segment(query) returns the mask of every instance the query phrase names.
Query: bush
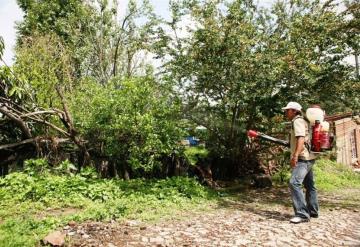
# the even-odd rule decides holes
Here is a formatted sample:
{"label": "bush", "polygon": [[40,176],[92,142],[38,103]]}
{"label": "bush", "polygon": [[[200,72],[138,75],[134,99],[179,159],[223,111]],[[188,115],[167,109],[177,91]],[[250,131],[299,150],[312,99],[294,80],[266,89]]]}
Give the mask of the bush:
{"label": "bush", "polygon": [[89,145],[99,154],[108,156],[115,163],[119,165],[126,164],[134,170],[140,169],[146,172],[151,171],[161,166],[161,159],[165,156],[169,156],[177,150],[182,149],[179,145],[179,141],[184,134],[179,126],[177,119],[180,105],[175,101],[170,98],[169,94],[165,93],[166,89],[162,88],[153,78],[148,76],[119,81],[115,81],[105,86],[90,81],[84,82],[83,88],[78,90],[78,94],[73,99],[72,106],[77,128],[81,130],[82,134],[90,141]]}
{"label": "bush", "polygon": [[205,148],[200,146],[198,147],[190,147],[186,148],[184,153],[186,157],[191,165],[196,165],[196,163],[200,160],[198,159],[203,159],[207,157],[209,153],[209,151]]}
{"label": "bush", "polygon": [[[51,173],[42,160],[33,160],[26,163],[31,167],[35,167],[37,172],[32,171],[27,173],[15,172],[0,179],[0,246],[33,246],[50,231],[66,223],[70,220],[82,221],[87,220],[102,220],[124,218],[155,219],[161,216],[172,215],[180,210],[190,210],[198,207],[205,208],[207,202],[216,198],[216,193],[204,187],[192,178],[176,177],[160,180],[154,180],[136,179],[128,181],[111,179],[101,179],[94,177],[94,171],[88,170],[71,176],[60,173]],[[69,208],[76,210],[73,215],[53,215],[47,212],[60,208],[64,209]]]}

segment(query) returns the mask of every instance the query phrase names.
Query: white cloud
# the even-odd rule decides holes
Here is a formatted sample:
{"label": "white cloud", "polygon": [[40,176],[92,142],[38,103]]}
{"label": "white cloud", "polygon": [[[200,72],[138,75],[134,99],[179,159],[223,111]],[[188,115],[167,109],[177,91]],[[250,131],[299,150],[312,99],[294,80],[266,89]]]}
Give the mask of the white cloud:
{"label": "white cloud", "polygon": [[16,0],[1,0],[2,2],[0,6],[0,34],[4,39],[5,45],[5,49],[3,59],[8,65],[12,65],[12,59],[14,55],[14,47],[16,39],[16,35],[15,24],[16,21],[21,21],[23,17],[23,14],[16,2]]}

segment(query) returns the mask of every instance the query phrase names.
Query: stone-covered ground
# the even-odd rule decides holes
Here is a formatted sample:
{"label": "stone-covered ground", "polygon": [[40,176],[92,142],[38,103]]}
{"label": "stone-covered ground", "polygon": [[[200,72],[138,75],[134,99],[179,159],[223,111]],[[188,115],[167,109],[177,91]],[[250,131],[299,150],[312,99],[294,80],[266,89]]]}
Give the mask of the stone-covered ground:
{"label": "stone-covered ground", "polygon": [[360,246],[360,189],[345,190],[331,194],[319,192],[321,211],[320,218],[313,219],[309,222],[296,225],[289,223],[292,212],[289,191],[285,188],[270,188],[272,189],[253,190],[232,193],[232,196],[226,196],[210,210],[202,212],[186,212],[181,215],[176,215],[172,219],[162,220],[153,223],[130,220],[119,222],[114,221],[106,223],[88,222],[76,225],[71,224],[62,230],[67,236],[67,246],[102,246],[106,247],[123,246],[262,246]]}

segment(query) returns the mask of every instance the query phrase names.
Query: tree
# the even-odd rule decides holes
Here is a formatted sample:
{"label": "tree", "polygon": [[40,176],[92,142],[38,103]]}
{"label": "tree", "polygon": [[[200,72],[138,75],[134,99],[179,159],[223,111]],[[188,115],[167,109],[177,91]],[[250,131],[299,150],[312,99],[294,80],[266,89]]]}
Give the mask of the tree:
{"label": "tree", "polygon": [[60,38],[71,54],[71,61],[74,67],[78,79],[84,76],[91,76],[95,78],[102,84],[106,84],[113,76],[128,77],[134,75],[140,71],[144,73],[142,60],[145,56],[152,39],[154,28],[158,21],[148,0],[144,0],[140,5],[134,0],[129,1],[125,17],[118,17],[118,5],[117,1],[110,2],[106,0],[98,0],[93,2],[85,1],[76,1],[72,0],[66,1],[58,0],[50,2],[36,0],[32,1],[17,0],[25,15],[24,21],[18,26],[19,32],[19,44],[22,45],[22,38],[31,37],[34,33],[42,35],[50,33],[54,33]]}
{"label": "tree", "polygon": [[3,52],[5,48],[4,41],[2,36],[0,36],[0,60],[2,58]]}
{"label": "tree", "polygon": [[339,26],[345,22],[343,16],[337,15],[332,4],[315,1],[280,1],[275,4],[271,12],[258,8],[250,1],[235,0],[230,3],[223,1],[184,1],[173,5],[173,28],[184,15],[193,21],[192,28],[188,28],[188,36],[184,39],[168,35],[163,38],[167,46],[166,53],[163,48],[159,54],[166,54],[172,58],[166,68],[174,82],[179,87],[185,106],[186,117],[207,127],[211,134],[208,142],[213,155],[224,158],[222,165],[229,164],[228,175],[242,174],[255,169],[254,150],[247,144],[246,129],[255,128],[269,132],[276,126],[273,120],[285,103],[290,100],[297,100],[305,106],[315,102],[322,104],[331,113],[350,106],[345,97],[345,93],[351,72],[351,67],[342,63],[343,58],[348,54],[344,33],[339,30]]}

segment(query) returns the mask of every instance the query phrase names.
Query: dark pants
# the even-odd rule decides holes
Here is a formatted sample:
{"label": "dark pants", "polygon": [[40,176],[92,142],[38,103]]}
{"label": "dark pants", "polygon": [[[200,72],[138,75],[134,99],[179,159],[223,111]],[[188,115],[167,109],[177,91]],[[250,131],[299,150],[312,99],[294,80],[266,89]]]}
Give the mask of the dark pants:
{"label": "dark pants", "polygon": [[[292,171],[289,186],[291,193],[294,211],[296,216],[304,218],[310,218],[310,216],[317,216],[318,214],[319,208],[317,196],[317,191],[315,187],[313,172],[312,168],[316,160],[303,161],[305,160],[299,160],[296,166]],[[302,184],[303,184],[306,190],[306,194],[303,193]]]}

